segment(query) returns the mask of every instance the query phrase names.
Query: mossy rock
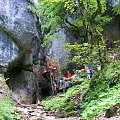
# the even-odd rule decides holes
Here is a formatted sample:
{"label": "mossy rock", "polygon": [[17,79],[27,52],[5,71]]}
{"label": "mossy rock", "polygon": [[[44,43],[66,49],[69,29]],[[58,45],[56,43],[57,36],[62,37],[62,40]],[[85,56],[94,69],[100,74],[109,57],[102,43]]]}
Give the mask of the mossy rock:
{"label": "mossy rock", "polygon": [[105,117],[109,118],[115,116],[120,116],[120,103],[118,103],[112,106],[108,109],[106,110]]}
{"label": "mossy rock", "polygon": [[73,110],[74,108],[74,102],[70,102],[68,106],[64,109],[64,111],[69,112]]}

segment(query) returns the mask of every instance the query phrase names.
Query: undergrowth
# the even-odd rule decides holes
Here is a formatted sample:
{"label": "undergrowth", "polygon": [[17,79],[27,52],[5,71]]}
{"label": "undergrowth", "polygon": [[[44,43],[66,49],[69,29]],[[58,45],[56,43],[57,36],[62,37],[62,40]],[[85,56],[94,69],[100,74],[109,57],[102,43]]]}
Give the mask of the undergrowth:
{"label": "undergrowth", "polygon": [[75,85],[72,87],[68,89],[66,93],[62,93],[54,97],[48,97],[43,104],[44,105],[46,110],[58,110],[66,105],[69,100],[81,92],[83,92],[81,91],[87,88],[88,88],[90,81],[88,80],[84,80],[81,84],[77,85]]}
{"label": "undergrowth", "polygon": [[20,116],[15,112],[11,105],[12,103],[10,99],[6,98],[2,99],[0,101],[0,120],[20,120]]}
{"label": "undergrowth", "polygon": [[[116,61],[115,63],[112,63],[102,70],[98,72],[96,72],[96,75],[90,80],[84,79],[82,83],[78,85],[76,85],[68,89],[66,93],[63,93],[53,97],[48,97],[43,104],[44,105],[46,110],[62,110],[62,113],[67,112],[68,112],[69,115],[72,115],[74,111],[74,101],[72,101],[72,98],[75,98],[76,95],[80,95],[84,90],[86,91],[83,99],[84,101],[79,105],[82,110],[83,111],[79,114],[81,115],[83,120],[92,120],[103,113],[108,109],[113,106],[119,103],[120,103],[120,61]],[[61,109],[62,108],[64,109]]]}
{"label": "undergrowth", "polygon": [[118,103],[120,103],[120,61],[119,61],[115,63],[112,63],[103,70],[99,72],[91,82],[90,87],[88,91],[84,97],[84,102],[80,106],[83,110],[81,115],[84,120],[92,120],[94,117],[99,115],[104,112],[112,106],[113,106]]}

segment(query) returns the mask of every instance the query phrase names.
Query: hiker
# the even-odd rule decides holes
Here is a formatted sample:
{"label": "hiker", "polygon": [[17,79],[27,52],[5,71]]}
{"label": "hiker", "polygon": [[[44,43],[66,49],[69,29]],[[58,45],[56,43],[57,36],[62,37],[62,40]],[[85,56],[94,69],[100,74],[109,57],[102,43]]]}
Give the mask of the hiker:
{"label": "hiker", "polygon": [[114,52],[112,56],[111,56],[113,63],[116,61],[116,54]]}
{"label": "hiker", "polygon": [[81,70],[76,70],[77,76],[79,78],[81,78],[80,74]]}
{"label": "hiker", "polygon": [[71,84],[73,84],[72,75],[69,71],[67,71],[67,75],[66,80],[70,81]]}
{"label": "hiker", "polygon": [[65,77],[64,77],[60,79],[59,84],[59,88],[63,90],[64,93],[65,91],[67,86],[66,79]]}
{"label": "hiker", "polygon": [[56,95],[57,93],[57,84],[56,80],[53,80],[52,85],[52,91],[53,95]]}
{"label": "hiker", "polygon": [[71,80],[72,75],[68,70],[67,73],[67,80]]}
{"label": "hiker", "polygon": [[90,78],[92,78],[94,73],[94,69],[92,68],[90,68]]}
{"label": "hiker", "polygon": [[85,66],[84,69],[86,71],[87,75],[87,79],[90,79],[90,71],[89,67]]}
{"label": "hiker", "polygon": [[98,64],[97,66],[97,70],[100,71],[101,69],[101,65]]}

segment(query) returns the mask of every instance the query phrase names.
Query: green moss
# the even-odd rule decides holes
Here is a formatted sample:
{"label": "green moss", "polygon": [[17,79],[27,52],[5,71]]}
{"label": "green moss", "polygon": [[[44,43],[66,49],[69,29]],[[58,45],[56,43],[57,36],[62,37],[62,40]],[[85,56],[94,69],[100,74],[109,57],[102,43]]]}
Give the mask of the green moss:
{"label": "green moss", "polygon": [[59,113],[63,114],[65,116],[69,117],[75,114],[74,109],[74,102],[72,101],[70,101],[68,105],[67,105],[63,111],[61,110],[59,110]]}
{"label": "green moss", "polygon": [[70,102],[68,106],[64,109],[64,111],[69,112],[73,110],[74,110],[74,102]]}
{"label": "green moss", "polygon": [[70,111],[66,113],[67,117],[69,117],[75,114],[74,110],[72,111]]}

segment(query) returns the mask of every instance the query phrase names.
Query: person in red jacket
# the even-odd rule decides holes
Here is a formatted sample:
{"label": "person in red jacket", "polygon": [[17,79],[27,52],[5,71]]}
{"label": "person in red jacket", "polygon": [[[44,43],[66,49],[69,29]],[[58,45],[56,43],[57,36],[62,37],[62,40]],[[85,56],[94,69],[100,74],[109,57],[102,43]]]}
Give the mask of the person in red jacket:
{"label": "person in red jacket", "polygon": [[67,76],[66,80],[70,81],[71,85],[73,84],[72,75],[68,70],[67,74],[66,78]]}
{"label": "person in red jacket", "polygon": [[67,75],[68,80],[71,80],[71,77],[72,75],[68,70]]}

